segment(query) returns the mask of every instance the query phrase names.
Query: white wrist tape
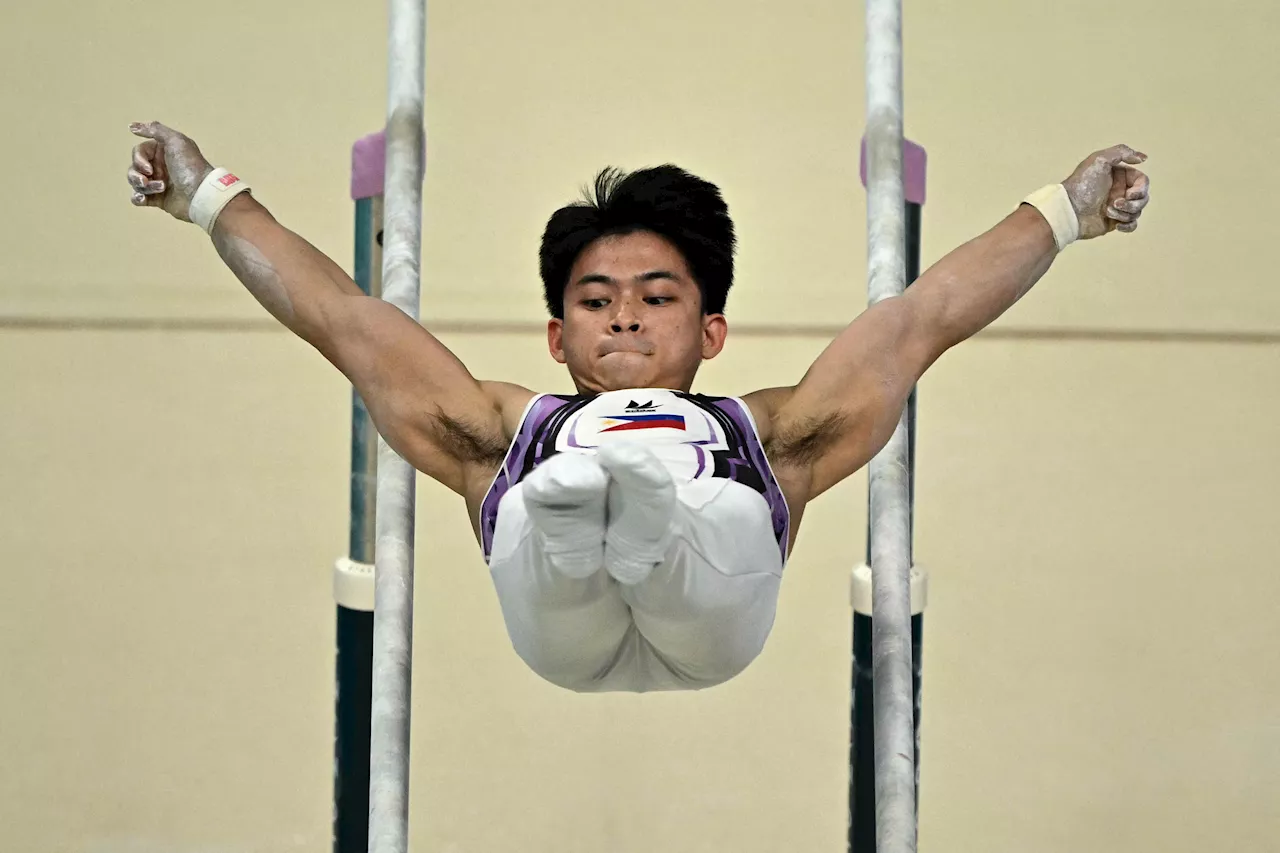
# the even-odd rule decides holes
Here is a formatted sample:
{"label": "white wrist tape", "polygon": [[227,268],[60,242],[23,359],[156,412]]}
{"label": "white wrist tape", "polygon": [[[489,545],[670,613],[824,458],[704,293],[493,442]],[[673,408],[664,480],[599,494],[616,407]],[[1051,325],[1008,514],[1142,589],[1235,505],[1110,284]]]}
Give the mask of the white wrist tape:
{"label": "white wrist tape", "polygon": [[1080,234],[1080,226],[1078,218],[1065,187],[1061,184],[1052,184],[1038,190],[1027,197],[1023,202],[1036,208],[1044,217],[1051,227],[1056,245],[1059,252],[1078,239]]}
{"label": "white wrist tape", "polygon": [[189,214],[191,221],[210,234],[218,217],[227,204],[240,193],[250,191],[251,187],[248,183],[226,169],[216,168],[203,181],[191,200]]}

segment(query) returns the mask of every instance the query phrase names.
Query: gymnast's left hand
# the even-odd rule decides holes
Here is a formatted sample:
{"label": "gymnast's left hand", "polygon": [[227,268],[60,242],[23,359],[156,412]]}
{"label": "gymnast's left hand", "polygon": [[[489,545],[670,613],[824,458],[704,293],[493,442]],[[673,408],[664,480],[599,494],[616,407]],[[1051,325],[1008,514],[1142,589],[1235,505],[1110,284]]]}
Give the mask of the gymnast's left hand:
{"label": "gymnast's left hand", "polygon": [[1092,239],[1114,231],[1129,233],[1137,229],[1140,215],[1149,201],[1149,177],[1137,167],[1146,161],[1147,155],[1126,145],[1117,145],[1094,153],[1084,160],[1063,183],[1077,215],[1080,226],[1080,239]]}

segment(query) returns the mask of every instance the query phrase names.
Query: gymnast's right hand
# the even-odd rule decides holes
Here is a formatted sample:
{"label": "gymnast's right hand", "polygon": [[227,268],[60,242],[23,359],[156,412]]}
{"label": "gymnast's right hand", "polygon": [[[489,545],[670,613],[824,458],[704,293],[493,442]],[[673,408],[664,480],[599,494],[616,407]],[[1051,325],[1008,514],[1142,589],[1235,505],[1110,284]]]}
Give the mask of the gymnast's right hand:
{"label": "gymnast's right hand", "polygon": [[133,148],[131,165],[128,171],[128,179],[132,192],[131,203],[140,207],[159,207],[180,221],[191,221],[189,213],[192,197],[212,168],[194,141],[182,134],[158,122],[132,123],[129,131],[145,140]]}

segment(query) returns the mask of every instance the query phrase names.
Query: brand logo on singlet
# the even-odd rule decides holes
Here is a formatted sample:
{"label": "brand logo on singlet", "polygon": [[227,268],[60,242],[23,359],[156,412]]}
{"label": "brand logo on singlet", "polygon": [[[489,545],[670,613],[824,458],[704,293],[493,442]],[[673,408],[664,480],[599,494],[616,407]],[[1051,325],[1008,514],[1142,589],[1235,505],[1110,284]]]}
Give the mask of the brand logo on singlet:
{"label": "brand logo on singlet", "polygon": [[625,410],[628,414],[635,413],[643,413],[654,412],[659,407],[654,405],[652,401],[641,404],[631,400]]}

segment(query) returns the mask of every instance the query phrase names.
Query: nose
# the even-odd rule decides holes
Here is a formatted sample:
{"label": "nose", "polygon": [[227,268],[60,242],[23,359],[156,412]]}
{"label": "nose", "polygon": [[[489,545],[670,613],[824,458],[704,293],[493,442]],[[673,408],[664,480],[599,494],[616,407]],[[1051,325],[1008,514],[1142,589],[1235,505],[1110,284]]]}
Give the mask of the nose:
{"label": "nose", "polygon": [[612,319],[610,326],[612,332],[619,333],[626,331],[638,334],[641,328],[640,318],[630,299],[625,300],[619,300],[618,310]]}

